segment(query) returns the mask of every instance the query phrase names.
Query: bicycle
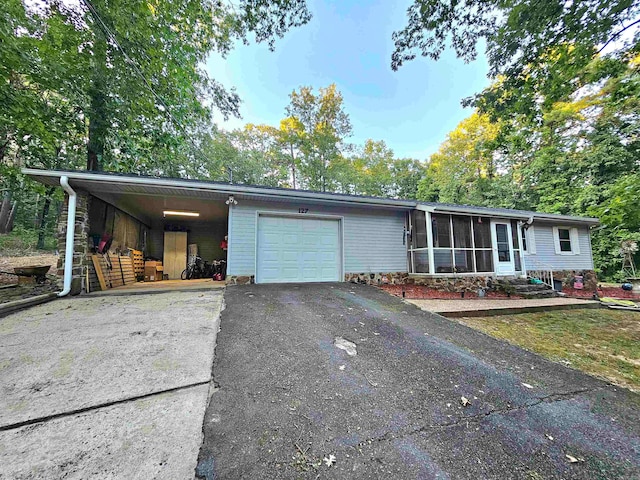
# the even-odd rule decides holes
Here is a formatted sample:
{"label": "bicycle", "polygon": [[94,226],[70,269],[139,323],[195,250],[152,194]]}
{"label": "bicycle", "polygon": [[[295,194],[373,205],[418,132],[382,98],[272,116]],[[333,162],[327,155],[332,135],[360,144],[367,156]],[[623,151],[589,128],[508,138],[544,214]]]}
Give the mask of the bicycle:
{"label": "bicycle", "polygon": [[203,278],[205,271],[202,265],[202,257],[196,256],[189,264],[185,270],[181,274],[181,280],[189,280],[194,279]]}

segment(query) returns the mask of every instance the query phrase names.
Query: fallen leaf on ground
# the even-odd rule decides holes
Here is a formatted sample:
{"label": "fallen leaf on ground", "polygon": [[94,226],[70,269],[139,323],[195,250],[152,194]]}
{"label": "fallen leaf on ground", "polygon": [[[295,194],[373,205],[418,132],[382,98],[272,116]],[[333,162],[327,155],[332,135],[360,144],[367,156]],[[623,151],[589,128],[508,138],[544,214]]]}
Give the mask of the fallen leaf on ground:
{"label": "fallen leaf on ground", "polygon": [[331,453],[328,457],[324,457],[323,460],[326,464],[329,467],[336,463],[336,457],[332,454]]}
{"label": "fallen leaf on ground", "polygon": [[527,383],[522,383],[523,386],[527,388],[531,389],[535,388],[533,386]]}
{"label": "fallen leaf on ground", "polygon": [[345,370],[345,365],[341,365],[340,367],[339,365],[339,370]]}
{"label": "fallen leaf on ground", "polygon": [[460,400],[461,404],[466,407],[466,406],[471,405],[471,403],[466,397],[462,396]]}
{"label": "fallen leaf on ground", "polygon": [[583,462],[584,460],[585,459],[573,457],[572,455],[566,454],[566,457],[570,463],[574,463]]}
{"label": "fallen leaf on ground", "polygon": [[548,434],[545,434],[546,438],[547,438],[551,441],[555,440],[554,439],[554,437]]}

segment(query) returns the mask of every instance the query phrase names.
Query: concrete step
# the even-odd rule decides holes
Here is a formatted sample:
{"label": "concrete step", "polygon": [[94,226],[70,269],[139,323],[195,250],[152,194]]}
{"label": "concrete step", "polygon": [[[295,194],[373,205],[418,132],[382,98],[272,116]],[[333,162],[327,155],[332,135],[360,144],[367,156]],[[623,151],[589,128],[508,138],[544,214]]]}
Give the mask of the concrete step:
{"label": "concrete step", "polygon": [[495,283],[496,289],[505,292],[520,296],[524,298],[549,298],[556,297],[557,293],[552,288],[545,284],[530,284],[528,279],[509,279],[507,280],[500,280]]}
{"label": "concrete step", "polygon": [[550,288],[548,285],[544,284],[526,284],[522,285],[518,284],[519,285],[511,285],[511,287],[517,291],[530,291],[549,290]]}
{"label": "concrete step", "polygon": [[521,296],[526,299],[543,298],[551,298],[557,296],[557,292],[551,289],[547,289],[549,290],[544,290],[524,292],[518,292],[517,294]]}

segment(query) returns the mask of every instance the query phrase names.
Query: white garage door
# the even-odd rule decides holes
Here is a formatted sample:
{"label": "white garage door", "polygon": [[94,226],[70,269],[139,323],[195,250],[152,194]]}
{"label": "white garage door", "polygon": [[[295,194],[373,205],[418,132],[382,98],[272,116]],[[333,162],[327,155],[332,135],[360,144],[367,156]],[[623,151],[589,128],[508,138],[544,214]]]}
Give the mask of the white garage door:
{"label": "white garage door", "polygon": [[300,218],[260,215],[258,220],[257,263],[256,282],[261,283],[290,282],[307,282],[340,281],[341,260],[340,235],[340,221],[331,219]]}

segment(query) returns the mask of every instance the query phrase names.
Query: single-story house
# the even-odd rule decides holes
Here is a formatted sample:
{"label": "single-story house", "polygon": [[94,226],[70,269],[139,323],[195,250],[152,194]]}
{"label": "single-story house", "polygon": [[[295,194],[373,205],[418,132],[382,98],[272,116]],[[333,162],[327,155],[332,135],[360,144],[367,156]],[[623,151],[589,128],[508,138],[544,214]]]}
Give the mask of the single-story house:
{"label": "single-story house", "polygon": [[[197,244],[200,256],[207,260],[224,259],[227,263],[227,283],[314,282],[342,281],[412,283],[448,288],[454,281],[457,288],[475,289],[496,278],[521,277],[531,273],[553,272],[555,278],[568,282],[574,275],[583,274],[586,288],[596,287],[589,230],[598,224],[598,219],[506,209],[467,206],[193,180],[82,171],[61,171],[25,169],[24,174],[46,185],[60,185],[67,191],[65,206],[59,225],[60,244],[67,244],[60,263],[66,267],[65,287],[75,293],[83,292],[92,246],[107,231],[113,238],[112,248],[142,250],[146,257],[161,259],[176,245],[166,241],[171,232],[186,232],[186,244]],[[175,272],[187,266],[182,263]]]}

